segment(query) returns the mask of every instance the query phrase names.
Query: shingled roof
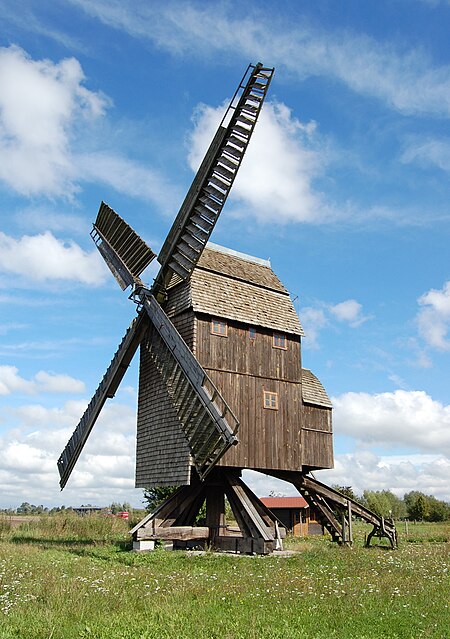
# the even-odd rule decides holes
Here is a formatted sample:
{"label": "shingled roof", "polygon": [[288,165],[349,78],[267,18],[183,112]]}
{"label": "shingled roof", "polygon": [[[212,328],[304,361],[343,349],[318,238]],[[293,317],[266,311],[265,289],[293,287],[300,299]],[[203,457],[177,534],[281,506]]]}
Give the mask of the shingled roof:
{"label": "shingled roof", "polygon": [[215,246],[205,249],[188,283],[179,286],[171,294],[166,311],[170,315],[192,307],[195,312],[201,313],[271,329],[290,334],[304,335],[300,322],[288,293],[271,268],[269,262],[241,255]]}
{"label": "shingled roof", "polygon": [[302,398],[305,403],[332,409],[332,404],[323,386],[317,377],[308,369],[302,369]]}

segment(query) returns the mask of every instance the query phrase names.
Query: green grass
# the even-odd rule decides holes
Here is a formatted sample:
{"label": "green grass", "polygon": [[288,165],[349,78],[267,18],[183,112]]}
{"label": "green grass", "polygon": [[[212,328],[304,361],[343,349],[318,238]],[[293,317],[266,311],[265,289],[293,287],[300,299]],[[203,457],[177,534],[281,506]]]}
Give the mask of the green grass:
{"label": "green grass", "polygon": [[290,539],[287,545],[299,551],[289,556],[250,557],[209,553],[200,554],[158,550],[150,554],[130,553],[126,522],[112,518],[53,518],[47,517],[3,532],[0,542],[0,638],[5,639],[70,639],[74,638],[111,639],[273,639],[277,638],[298,639],[383,639],[427,637],[448,638],[450,625],[449,606],[448,543],[425,541],[438,535],[448,535],[448,526],[416,524],[416,539],[422,543],[409,543],[402,538],[398,552],[381,547],[363,548],[364,527],[356,526],[357,541],[353,549],[337,547],[324,538]]}

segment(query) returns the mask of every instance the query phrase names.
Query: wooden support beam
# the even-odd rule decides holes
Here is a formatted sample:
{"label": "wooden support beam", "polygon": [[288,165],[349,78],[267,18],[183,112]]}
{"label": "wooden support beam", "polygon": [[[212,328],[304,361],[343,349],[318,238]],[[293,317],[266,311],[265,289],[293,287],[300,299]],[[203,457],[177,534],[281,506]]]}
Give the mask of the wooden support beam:
{"label": "wooden support beam", "polygon": [[251,537],[217,536],[214,541],[214,545],[215,549],[224,551],[240,553],[241,554],[271,554],[275,548],[275,542]]}
{"label": "wooden support beam", "polygon": [[137,540],[155,540],[159,539],[164,540],[174,540],[186,541],[193,540],[208,539],[209,535],[209,527],[181,526],[171,526],[169,527],[141,528],[137,533]]}
{"label": "wooden support beam", "polygon": [[347,516],[348,518],[348,541],[350,545],[353,545],[353,536],[352,515],[352,504],[350,500],[348,500]]}
{"label": "wooden support beam", "polygon": [[225,495],[223,486],[211,485],[206,486],[206,524],[210,531],[210,538],[211,542],[214,542],[215,537],[219,535],[223,535],[226,527],[225,514]]}

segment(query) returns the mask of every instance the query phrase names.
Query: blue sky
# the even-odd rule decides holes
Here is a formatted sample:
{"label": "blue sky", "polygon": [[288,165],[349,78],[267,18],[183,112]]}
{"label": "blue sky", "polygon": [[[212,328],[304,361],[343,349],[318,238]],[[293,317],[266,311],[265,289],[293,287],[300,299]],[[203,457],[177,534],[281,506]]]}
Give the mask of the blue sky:
{"label": "blue sky", "polygon": [[[193,2],[138,3],[126,0],[2,1],[0,8],[0,410],[0,507],[17,506],[24,500],[47,505],[129,501],[139,506],[141,491],[133,488],[137,362],[131,366],[115,399],[107,405],[63,494],[59,494],[56,462],[136,310],[105,268],[88,234],[103,199],[130,223],[156,252],[160,249],[219,118],[250,61],[277,67],[267,101],[242,169],[213,235],[213,242],[269,260],[290,292],[304,326],[303,365],[317,373],[334,402],[336,468],[317,474],[325,482],[352,485],[356,491],[390,489],[400,496],[415,488],[450,501],[450,342],[449,183],[450,161],[450,1],[429,0],[277,2]],[[249,473],[246,478],[260,496],[275,491],[294,495],[293,488]],[[151,283],[156,268],[151,265],[144,276]]]}

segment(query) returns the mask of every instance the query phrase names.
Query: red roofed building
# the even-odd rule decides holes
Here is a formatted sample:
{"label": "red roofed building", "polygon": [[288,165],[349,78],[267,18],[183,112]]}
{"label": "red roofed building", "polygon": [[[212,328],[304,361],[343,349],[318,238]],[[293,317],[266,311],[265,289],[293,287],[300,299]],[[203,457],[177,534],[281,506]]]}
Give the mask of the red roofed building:
{"label": "red roofed building", "polygon": [[283,524],[289,532],[296,536],[305,536],[309,534],[316,534],[322,530],[315,513],[309,506],[303,497],[299,496],[293,497],[262,497],[261,500],[265,506],[269,508],[273,513]]}

